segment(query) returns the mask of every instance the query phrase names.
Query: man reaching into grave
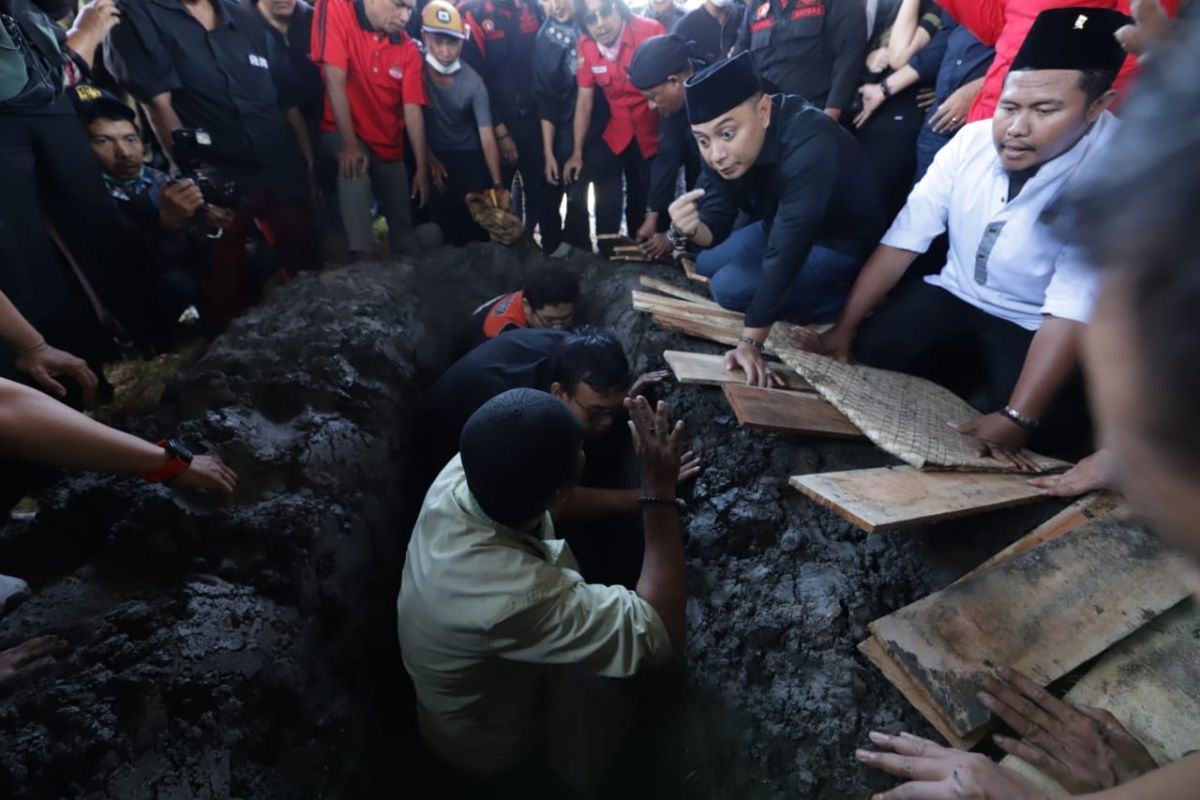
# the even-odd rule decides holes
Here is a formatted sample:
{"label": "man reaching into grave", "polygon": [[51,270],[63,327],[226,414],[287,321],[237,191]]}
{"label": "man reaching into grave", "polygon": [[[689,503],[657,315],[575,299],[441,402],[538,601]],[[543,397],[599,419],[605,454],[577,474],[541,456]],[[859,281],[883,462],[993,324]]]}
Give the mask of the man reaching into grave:
{"label": "man reaching into grave", "polygon": [[[993,120],[969,124],[941,151],[864,268],[835,327],[801,345],[846,360],[851,354],[868,365],[920,375],[942,384],[993,413],[962,424],[959,430],[975,435],[978,452],[1019,468],[1031,467],[1020,453],[1028,438],[1036,450],[1075,456],[1089,434],[1078,367],[1080,338],[1092,306],[1094,284],[1077,248],[1050,229],[1042,213],[1086,168],[1097,169],[1119,124],[1106,109],[1116,96],[1110,86],[1126,55],[1113,35],[1130,18],[1105,9],[1072,8],[1044,11],[1038,18],[1014,62]],[[947,262],[938,275],[897,285],[910,265],[943,231],[950,235]]]}
{"label": "man reaching into grave", "polygon": [[[737,347],[726,355],[726,367],[745,370],[748,384],[782,385],[783,381],[766,366],[761,351],[773,323],[784,317],[800,322],[830,322],[839,313],[857,273],[887,224],[875,175],[855,139],[832,118],[798,96],[765,94],[748,52],[695,73],[685,84],[687,115],[705,165],[697,189],[684,194],[668,207],[672,222],[667,234],[678,249],[692,244],[705,249],[696,260],[696,271],[711,278],[711,295],[724,308],[745,312],[744,328]],[[733,230],[740,212],[753,220],[743,228]]]}
{"label": "man reaching into grave", "polygon": [[[1083,354],[1092,405],[1115,471],[1115,484],[1161,535],[1190,555],[1200,571],[1200,412],[1195,401],[1200,388],[1200,327],[1195,314],[1200,302],[1200,256],[1195,245],[1195,229],[1200,220],[1200,136],[1194,122],[1200,115],[1200,30],[1195,30],[1177,56],[1138,88],[1142,93],[1127,108],[1127,123],[1113,147],[1124,156],[1071,195],[1065,204],[1067,236],[1079,236],[1090,257],[1106,268],[1093,322],[1084,331]],[[1097,800],[1191,800],[1200,784],[1200,753],[1193,752],[1159,769],[1114,718],[1096,710],[1067,706],[1013,672],[985,685],[985,703],[1024,738],[997,737],[999,747],[1029,762],[1073,794]],[[875,800],[1043,800],[1046,796],[1012,772],[982,756],[940,746],[916,737],[873,733],[871,738],[878,751],[859,750],[860,762],[906,779],[907,783],[875,796]]]}

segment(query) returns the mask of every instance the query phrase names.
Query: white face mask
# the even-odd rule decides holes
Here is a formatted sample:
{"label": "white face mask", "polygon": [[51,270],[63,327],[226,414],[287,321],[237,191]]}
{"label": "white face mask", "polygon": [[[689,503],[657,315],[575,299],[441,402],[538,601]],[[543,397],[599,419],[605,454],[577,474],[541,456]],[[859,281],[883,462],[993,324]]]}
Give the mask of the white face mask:
{"label": "white face mask", "polygon": [[445,75],[452,75],[461,69],[461,59],[456,59],[450,66],[445,66],[433,56],[431,52],[426,54],[425,59],[427,64],[440,74]]}
{"label": "white face mask", "polygon": [[713,6],[721,9],[730,7],[733,3],[734,0],[710,0]]}

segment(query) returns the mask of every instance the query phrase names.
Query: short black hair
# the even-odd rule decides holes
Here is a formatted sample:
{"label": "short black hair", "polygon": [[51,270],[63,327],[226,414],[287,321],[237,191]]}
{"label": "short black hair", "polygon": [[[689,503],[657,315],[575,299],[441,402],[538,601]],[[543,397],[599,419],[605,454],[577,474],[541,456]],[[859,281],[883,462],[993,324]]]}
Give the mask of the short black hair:
{"label": "short black hair", "polygon": [[1114,84],[1117,74],[1111,70],[1093,69],[1091,70],[1084,70],[1080,72],[1079,86],[1085,92],[1088,107],[1105,94]]}
{"label": "short black hair", "polygon": [[578,479],[578,460],[584,431],[576,417],[564,404],[547,393],[522,387],[507,391],[484,403],[467,421],[460,436],[461,461],[468,487],[482,510],[493,520],[507,526],[516,526],[535,519],[547,510],[555,492],[573,486]]}
{"label": "short black hair", "polygon": [[1195,122],[1200,116],[1200,86],[1194,79],[1200,72],[1200,27],[1173,57],[1145,75],[1123,113],[1123,122],[1102,169],[1094,171],[1092,179],[1063,195],[1046,215],[1065,239],[1079,243],[1094,263],[1115,272],[1124,304],[1130,315],[1139,355],[1148,435],[1167,459],[1194,474],[1200,474],[1200,413],[1196,404],[1200,393],[1200,331],[1200,252],[1195,231],[1200,220],[1200,135]]}
{"label": "short black hair", "polygon": [[562,385],[567,392],[573,394],[581,381],[601,394],[627,390],[631,383],[630,366],[622,346],[613,329],[589,326],[567,335],[552,359],[551,381]]}
{"label": "short black hair", "polygon": [[576,304],[579,298],[580,288],[578,277],[573,272],[560,268],[552,267],[539,269],[526,280],[524,287],[524,297],[534,312],[549,305]]}

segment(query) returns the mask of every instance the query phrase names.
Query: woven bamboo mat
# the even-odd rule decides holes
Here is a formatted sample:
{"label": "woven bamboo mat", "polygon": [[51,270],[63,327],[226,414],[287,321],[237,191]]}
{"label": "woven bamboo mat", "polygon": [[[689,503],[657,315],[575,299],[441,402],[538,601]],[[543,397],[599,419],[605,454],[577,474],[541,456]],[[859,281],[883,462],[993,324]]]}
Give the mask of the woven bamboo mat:
{"label": "woven bamboo mat", "polygon": [[[975,455],[973,437],[955,431],[950,425],[964,423],[979,416],[979,412],[952,392],[926,379],[891,371],[844,363],[834,358],[813,354],[778,344],[779,337],[775,337],[775,351],[783,361],[794,368],[826,399],[852,421],[880,448],[917,468],[971,471],[1013,471],[992,458]],[[1028,452],[1027,456],[1043,471],[1054,471],[1070,465],[1065,462]]]}

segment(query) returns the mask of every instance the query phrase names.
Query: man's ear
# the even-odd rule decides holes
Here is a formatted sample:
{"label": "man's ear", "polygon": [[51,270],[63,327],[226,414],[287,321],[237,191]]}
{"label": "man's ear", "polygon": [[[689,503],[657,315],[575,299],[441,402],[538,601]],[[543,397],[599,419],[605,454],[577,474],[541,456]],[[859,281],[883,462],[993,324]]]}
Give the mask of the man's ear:
{"label": "man's ear", "polygon": [[759,116],[764,128],[769,128],[771,116],[771,96],[764,92],[757,105],[757,109]]}
{"label": "man's ear", "polygon": [[534,316],[533,309],[527,298],[522,297],[522,310],[526,320],[530,320]]}
{"label": "man's ear", "polygon": [[1100,115],[1111,106],[1118,96],[1118,92],[1114,89],[1109,89],[1092,103],[1088,110],[1087,117],[1089,123],[1093,123],[1097,121]]}
{"label": "man's ear", "polygon": [[551,384],[549,388],[549,392],[552,396],[561,401],[566,402],[569,396],[562,383],[556,381]]}

